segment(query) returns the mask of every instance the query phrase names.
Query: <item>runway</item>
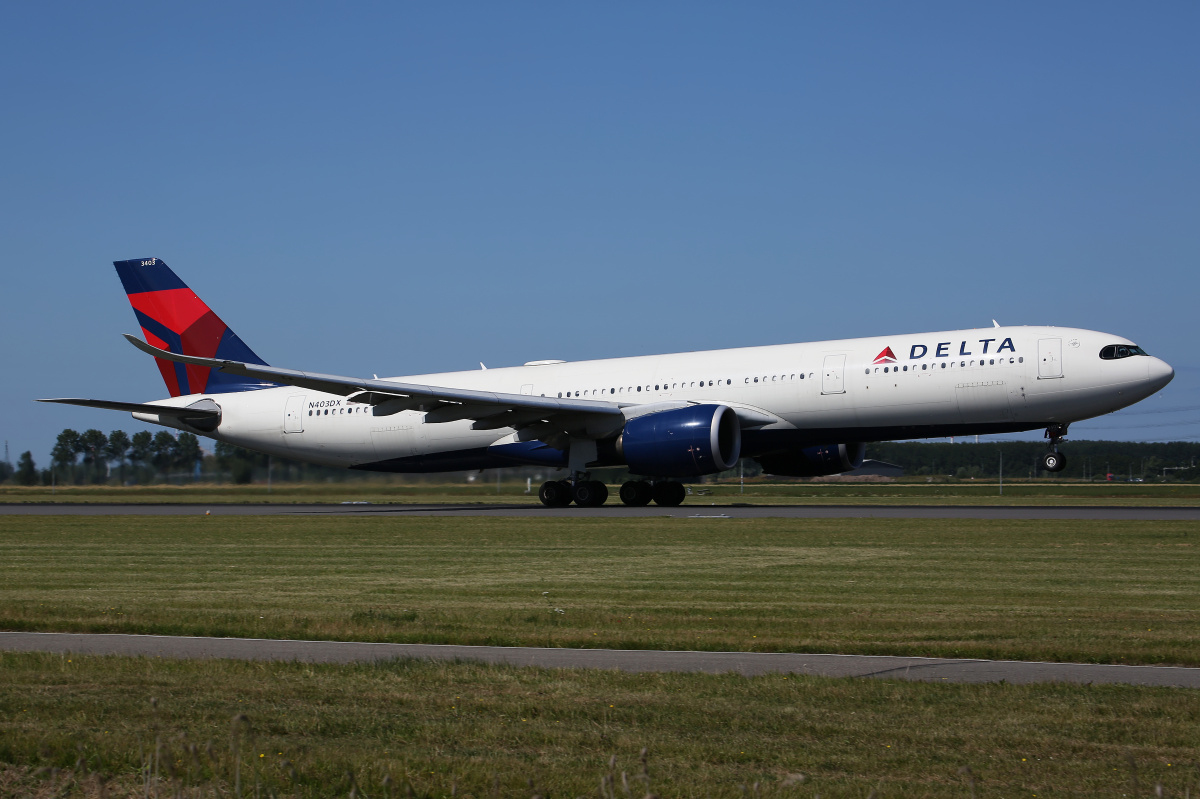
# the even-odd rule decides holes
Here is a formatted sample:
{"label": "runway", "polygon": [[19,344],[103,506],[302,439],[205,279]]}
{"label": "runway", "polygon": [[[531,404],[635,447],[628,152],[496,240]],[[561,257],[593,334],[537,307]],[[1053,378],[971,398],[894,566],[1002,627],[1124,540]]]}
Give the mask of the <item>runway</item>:
{"label": "runway", "polygon": [[390,516],[596,518],[774,518],[807,519],[849,518],[1025,520],[1200,521],[1200,506],[997,506],[975,505],[778,505],[702,504],[698,502],[668,509],[653,505],[637,508],[617,504],[593,508],[547,508],[537,503],[521,504],[171,504],[14,503],[0,504],[0,515],[24,515],[108,516],[112,515],[187,516],[191,515],[234,516],[312,515],[369,517]]}
{"label": "runway", "polygon": [[608,669],[630,672],[680,672],[735,673],[746,676],[780,673],[830,677],[863,677],[962,683],[1008,682],[1021,684],[1055,682],[1200,688],[1200,668],[847,655],[813,654],[585,649],[406,644],[105,634],[0,632],[0,650],[8,651],[135,656],[193,659],[213,658],[324,663],[348,663],[410,658],[449,661],[468,661],[517,666]]}

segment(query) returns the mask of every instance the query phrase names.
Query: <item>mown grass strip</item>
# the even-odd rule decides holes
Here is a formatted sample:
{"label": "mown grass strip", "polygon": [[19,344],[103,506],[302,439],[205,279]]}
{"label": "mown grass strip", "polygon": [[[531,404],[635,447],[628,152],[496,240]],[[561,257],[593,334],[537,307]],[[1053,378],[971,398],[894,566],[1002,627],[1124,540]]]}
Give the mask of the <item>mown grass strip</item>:
{"label": "mown grass strip", "polygon": [[111,632],[438,643],[622,648],[829,652],[1200,666],[1200,525],[1190,522],[1067,522],[936,520],[348,518],[214,517],[0,517],[0,629]]}
{"label": "mown grass strip", "polygon": [[[1156,782],[1174,797],[1196,789],[1200,742],[1200,691],[1113,686],[1043,685],[958,685],[772,676],[629,674],[584,670],[548,670],[405,661],[347,666],[9,654],[0,656],[0,761],[32,768],[53,767],[98,772],[138,796],[155,751],[164,790],[205,786],[232,790],[236,760],[244,792],[257,783],[261,795],[346,796],[353,781],[370,796],[383,796],[385,775],[396,797],[407,783],[421,796],[598,796],[607,774],[621,797],[621,771],[637,796],[866,796],[968,796],[968,766],[983,796],[1151,795]],[[639,781],[641,748],[648,748],[648,781]]]}

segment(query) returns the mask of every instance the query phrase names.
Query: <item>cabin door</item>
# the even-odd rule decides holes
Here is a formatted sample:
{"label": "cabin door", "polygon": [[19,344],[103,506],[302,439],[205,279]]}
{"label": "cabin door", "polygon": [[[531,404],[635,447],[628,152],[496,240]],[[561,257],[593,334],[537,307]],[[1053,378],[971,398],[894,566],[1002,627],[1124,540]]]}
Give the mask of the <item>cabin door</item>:
{"label": "cabin door", "polygon": [[844,382],[844,372],[846,357],[845,353],[837,355],[828,355],[824,358],[822,377],[822,394],[840,394],[845,393]]}
{"label": "cabin door", "polygon": [[304,431],[303,420],[305,409],[305,395],[293,395],[287,398],[285,409],[284,430],[285,433],[300,433]]}
{"label": "cabin door", "polygon": [[1061,358],[1062,354],[1062,338],[1045,338],[1038,341],[1039,361],[1039,379],[1063,378]]}

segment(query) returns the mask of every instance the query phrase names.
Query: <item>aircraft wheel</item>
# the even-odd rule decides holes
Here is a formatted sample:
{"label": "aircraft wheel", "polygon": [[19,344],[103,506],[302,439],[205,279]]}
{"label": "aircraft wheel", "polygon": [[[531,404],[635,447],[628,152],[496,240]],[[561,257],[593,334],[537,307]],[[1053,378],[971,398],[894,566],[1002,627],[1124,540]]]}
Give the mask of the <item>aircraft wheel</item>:
{"label": "aircraft wheel", "polygon": [[575,485],[573,496],[575,503],[582,507],[597,507],[605,503],[608,497],[608,490],[606,485],[599,481],[581,481]]}
{"label": "aircraft wheel", "polygon": [[1060,472],[1065,468],[1066,462],[1065,454],[1055,451],[1048,451],[1042,456],[1041,461],[1042,468],[1049,472]]}
{"label": "aircraft wheel", "polygon": [[630,480],[623,484],[620,490],[620,499],[625,505],[637,507],[648,505],[653,497],[653,488],[647,481],[634,481]]}
{"label": "aircraft wheel", "polygon": [[657,482],[653,487],[653,498],[655,503],[661,506],[672,507],[680,505],[686,496],[686,489],[682,483],[671,481]]}
{"label": "aircraft wheel", "polygon": [[572,494],[570,485],[561,481],[546,481],[539,490],[539,499],[546,507],[566,507],[572,500]]}

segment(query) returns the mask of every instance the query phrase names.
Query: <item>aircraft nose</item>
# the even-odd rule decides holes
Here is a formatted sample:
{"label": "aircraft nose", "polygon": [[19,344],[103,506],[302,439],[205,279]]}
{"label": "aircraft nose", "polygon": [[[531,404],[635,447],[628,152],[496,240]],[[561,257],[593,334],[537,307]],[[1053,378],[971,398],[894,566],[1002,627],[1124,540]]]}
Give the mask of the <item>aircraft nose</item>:
{"label": "aircraft nose", "polygon": [[1172,367],[1164,361],[1156,357],[1151,356],[1149,359],[1148,370],[1148,381],[1155,392],[1169,384],[1174,376],[1174,371]]}

